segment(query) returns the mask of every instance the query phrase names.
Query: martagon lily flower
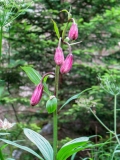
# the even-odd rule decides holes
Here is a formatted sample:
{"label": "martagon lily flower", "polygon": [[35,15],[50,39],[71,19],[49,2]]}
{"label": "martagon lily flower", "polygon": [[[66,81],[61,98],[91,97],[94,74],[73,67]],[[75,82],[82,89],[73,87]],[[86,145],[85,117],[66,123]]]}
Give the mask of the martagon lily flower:
{"label": "martagon lily flower", "polygon": [[37,85],[32,95],[30,102],[31,105],[34,106],[38,104],[41,99],[43,91],[43,84],[41,83]]}
{"label": "martagon lily flower", "polygon": [[63,74],[67,73],[71,70],[73,62],[73,57],[72,53],[69,53],[66,58],[60,69],[60,72]]}
{"label": "martagon lily flower", "polygon": [[73,23],[69,31],[69,32],[68,36],[70,40],[76,40],[78,37],[78,28],[76,23],[74,21]]}
{"label": "martagon lily flower", "polygon": [[64,55],[61,47],[58,46],[56,49],[54,57],[54,60],[57,65],[62,65],[64,61]]}

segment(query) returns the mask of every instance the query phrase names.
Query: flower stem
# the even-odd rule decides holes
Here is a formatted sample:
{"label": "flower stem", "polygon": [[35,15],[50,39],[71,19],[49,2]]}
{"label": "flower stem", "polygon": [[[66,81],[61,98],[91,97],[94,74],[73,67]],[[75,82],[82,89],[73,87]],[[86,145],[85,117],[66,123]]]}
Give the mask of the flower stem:
{"label": "flower stem", "polygon": [[109,129],[97,116],[90,107],[90,110],[98,121],[106,130],[115,135],[114,132]]}
{"label": "flower stem", "polygon": [[117,117],[116,113],[116,109],[117,99],[117,95],[114,95],[114,129],[115,135],[117,133],[116,128],[116,117],[117,119],[116,115]]}
{"label": "flower stem", "polygon": [[[54,156],[54,160],[56,160],[57,152],[57,138],[58,140],[57,135],[58,128],[57,123],[57,108],[55,112],[53,112],[53,146]],[[58,92],[59,78],[59,66],[56,65],[55,78],[55,95],[58,100]]]}
{"label": "flower stem", "polygon": [[0,58],[1,60],[2,50],[2,37],[3,31],[3,27],[1,25],[0,30]]}
{"label": "flower stem", "polygon": [[114,131],[116,139],[118,143],[119,144],[120,144],[119,137],[118,139],[117,132],[117,95],[114,95]]}

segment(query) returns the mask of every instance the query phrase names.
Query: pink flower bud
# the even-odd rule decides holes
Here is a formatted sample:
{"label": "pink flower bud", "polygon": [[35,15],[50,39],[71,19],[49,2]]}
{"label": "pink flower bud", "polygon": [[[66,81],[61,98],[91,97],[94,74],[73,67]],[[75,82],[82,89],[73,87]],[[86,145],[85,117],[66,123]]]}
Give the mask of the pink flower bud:
{"label": "pink flower bud", "polygon": [[62,65],[64,61],[64,55],[61,47],[57,47],[55,53],[54,59],[56,64],[58,65]]}
{"label": "pink flower bud", "polygon": [[78,37],[78,28],[76,23],[73,23],[69,31],[69,32],[68,36],[70,40],[76,40]]}
{"label": "pink flower bud", "polygon": [[73,62],[73,56],[70,52],[70,54],[68,54],[65,60],[60,69],[60,72],[63,74],[67,73],[71,70]]}
{"label": "pink flower bud", "polygon": [[41,83],[37,85],[32,95],[30,102],[31,105],[34,106],[38,104],[42,96],[43,90],[43,84]]}

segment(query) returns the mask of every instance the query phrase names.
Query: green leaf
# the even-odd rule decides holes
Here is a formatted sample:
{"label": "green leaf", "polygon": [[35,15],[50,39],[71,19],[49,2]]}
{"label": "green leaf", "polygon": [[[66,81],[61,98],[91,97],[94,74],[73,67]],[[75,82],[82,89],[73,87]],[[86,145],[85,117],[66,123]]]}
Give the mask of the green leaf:
{"label": "green leaf", "polygon": [[5,144],[0,147],[1,149],[1,151],[7,147],[8,145],[9,144]]}
{"label": "green leaf", "polygon": [[19,60],[14,61],[16,60],[10,60],[10,64],[8,64],[8,67],[13,68],[23,65],[24,65],[26,61],[22,60],[17,59]]}
{"label": "green leaf", "polygon": [[32,130],[25,128],[24,131],[25,135],[36,145],[42,154],[45,159],[46,160],[53,160],[53,150],[49,142],[42,136],[36,132]]}
{"label": "green leaf", "polygon": [[77,153],[74,153],[71,158],[71,160],[74,160]]}
{"label": "green leaf", "polygon": [[64,9],[61,11],[59,12],[66,12],[68,16],[68,19],[72,18],[71,17],[70,11],[69,13],[66,9]]}
{"label": "green leaf", "polygon": [[0,136],[2,136],[10,134],[11,133],[0,133]]}
{"label": "green leaf", "polygon": [[54,30],[59,40],[60,36],[60,35],[58,27],[55,21],[52,19],[52,21],[54,25]]}
{"label": "green leaf", "polygon": [[48,85],[44,82],[43,81],[44,90],[46,94],[50,96],[51,94],[49,90]]}
{"label": "green leaf", "polygon": [[0,139],[2,141],[6,143],[14,146],[26,151],[32,154],[37,157],[41,160],[45,160],[44,159],[31,149],[25,146],[20,145],[14,142],[4,139]]}
{"label": "green leaf", "polygon": [[72,155],[77,152],[81,150],[84,150],[86,147],[87,149],[88,143],[89,138],[87,137],[79,137],[81,138],[77,138],[69,142],[62,146],[62,148],[58,151],[57,156],[57,160],[65,160]]}
{"label": "green leaf", "polygon": [[37,71],[31,67],[29,66],[23,66],[25,67],[21,67],[26,73],[30,80],[36,85],[38,85],[40,83],[41,77],[41,75],[37,72],[39,71]]}
{"label": "green leaf", "polygon": [[61,106],[60,110],[71,101],[75,99],[79,98],[80,95],[87,91],[91,89],[92,88],[88,88],[79,93],[75,95],[70,98]]}
{"label": "green leaf", "polygon": [[120,153],[120,150],[115,150],[114,153]]}
{"label": "green leaf", "polygon": [[47,83],[46,83],[49,76],[50,75],[46,76],[45,76],[43,80],[44,90],[50,97],[51,94],[48,87]]}
{"label": "green leaf", "polygon": [[16,159],[10,158],[5,159],[8,160],[14,160]]}
{"label": "green leaf", "polygon": [[59,12],[66,12],[68,14],[70,13],[65,9],[64,9]]}

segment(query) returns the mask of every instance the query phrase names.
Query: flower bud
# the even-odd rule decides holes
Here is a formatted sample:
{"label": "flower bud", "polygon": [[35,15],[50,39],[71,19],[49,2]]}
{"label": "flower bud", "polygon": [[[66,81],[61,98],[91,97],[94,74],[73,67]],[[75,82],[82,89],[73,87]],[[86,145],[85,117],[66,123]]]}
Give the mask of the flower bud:
{"label": "flower bud", "polygon": [[37,85],[32,95],[30,102],[31,105],[34,106],[38,104],[42,96],[43,90],[43,84],[41,83]]}
{"label": "flower bud", "polygon": [[60,72],[63,74],[67,73],[71,70],[73,62],[73,56],[71,52],[70,54],[68,54],[65,60],[60,69]]}
{"label": "flower bud", "polygon": [[55,53],[54,59],[56,64],[58,65],[62,65],[62,64],[64,61],[64,55],[61,47],[57,47]]}
{"label": "flower bud", "polygon": [[54,96],[50,96],[50,98],[47,102],[46,104],[46,108],[48,113],[53,113],[57,108],[57,98]]}
{"label": "flower bud", "polygon": [[76,40],[78,37],[78,28],[76,23],[73,23],[69,31],[69,32],[68,36],[70,40]]}

